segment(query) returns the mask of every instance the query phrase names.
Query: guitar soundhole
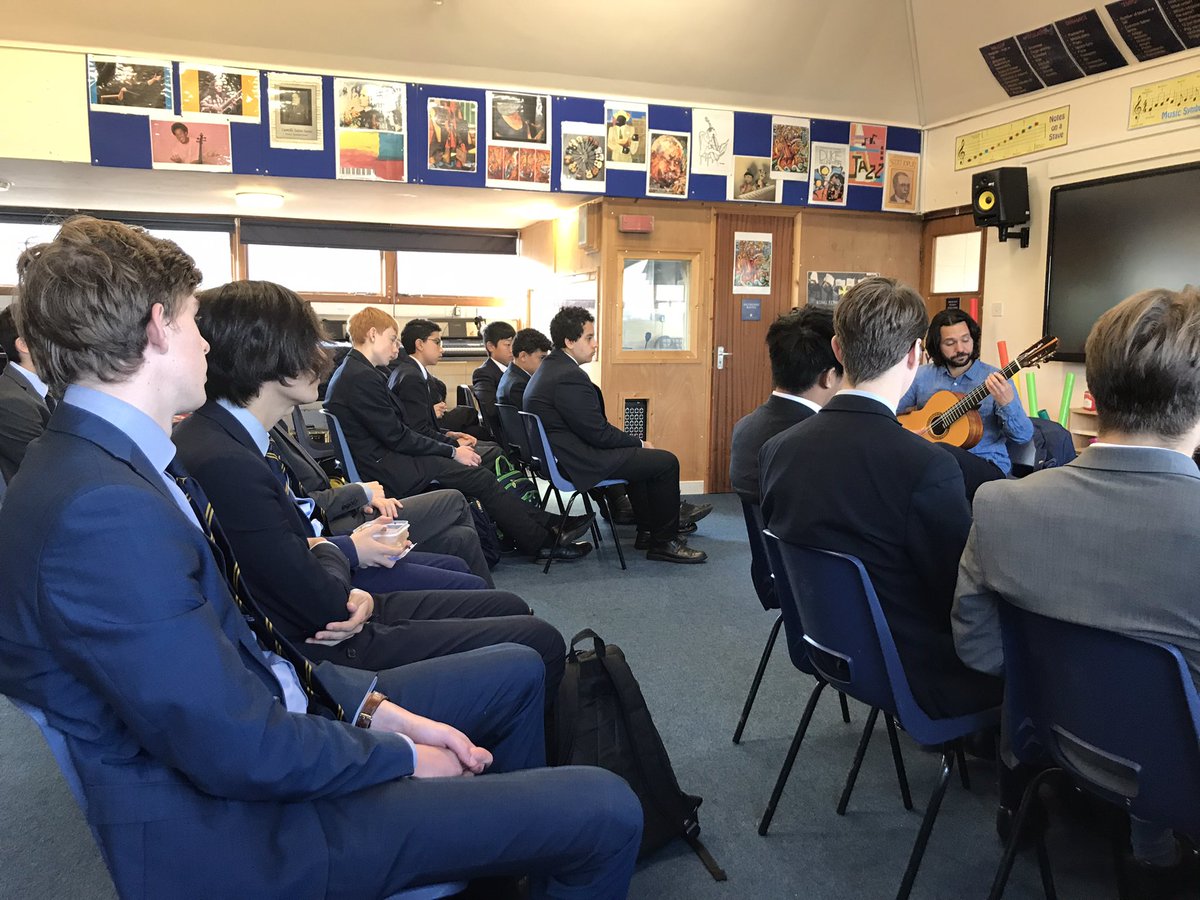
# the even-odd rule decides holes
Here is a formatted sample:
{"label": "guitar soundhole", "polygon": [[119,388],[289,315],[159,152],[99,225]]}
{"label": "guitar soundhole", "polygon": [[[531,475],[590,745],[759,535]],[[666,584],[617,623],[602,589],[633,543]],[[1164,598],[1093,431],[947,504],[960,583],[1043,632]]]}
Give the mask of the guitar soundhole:
{"label": "guitar soundhole", "polygon": [[931,433],[937,437],[943,437],[947,433],[948,428],[940,418],[935,418],[931,420],[929,428]]}

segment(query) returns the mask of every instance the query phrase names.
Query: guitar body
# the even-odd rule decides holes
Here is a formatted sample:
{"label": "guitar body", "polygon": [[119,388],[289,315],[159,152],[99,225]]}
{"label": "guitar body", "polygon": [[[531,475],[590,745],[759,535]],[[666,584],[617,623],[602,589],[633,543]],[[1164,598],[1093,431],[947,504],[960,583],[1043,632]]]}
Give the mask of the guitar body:
{"label": "guitar body", "polygon": [[966,395],[946,390],[935,392],[924,407],[898,416],[899,420],[903,427],[934,443],[946,443],[966,449],[974,447],[983,437],[983,422],[978,410],[971,410],[950,424],[944,434],[935,434],[931,422],[959,402]]}

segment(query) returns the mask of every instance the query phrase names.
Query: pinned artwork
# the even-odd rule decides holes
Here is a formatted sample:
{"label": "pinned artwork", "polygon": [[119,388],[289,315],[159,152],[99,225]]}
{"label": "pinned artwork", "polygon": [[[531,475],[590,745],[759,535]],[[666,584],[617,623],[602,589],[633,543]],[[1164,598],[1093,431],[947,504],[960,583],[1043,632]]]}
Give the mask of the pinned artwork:
{"label": "pinned artwork", "polygon": [[694,174],[726,176],[732,175],[734,118],[732,110],[697,108],[692,110],[692,141],[693,151],[692,170]]}
{"label": "pinned artwork", "polygon": [[849,150],[847,145],[819,143],[813,143],[812,148],[812,158],[809,185],[809,205],[846,206],[846,190]]}
{"label": "pinned artwork", "polygon": [[919,183],[919,154],[899,151],[887,151],[885,155],[884,192],[882,207],[884,211],[916,212]]}
{"label": "pinned artwork", "polygon": [[767,157],[735,156],[733,162],[733,176],[729,181],[727,188],[727,199],[734,201],[745,201],[775,203],[781,202],[782,194],[782,182],[779,178],[779,173],[772,171],[772,159]]}
{"label": "pinned artwork", "polygon": [[270,147],[278,149],[294,149],[320,151],[324,149],[324,130],[322,80],[321,76],[268,73],[267,82],[269,135]]}
{"label": "pinned artwork", "polygon": [[551,107],[549,95],[512,92],[487,91],[487,100],[489,144],[504,143],[550,147]]}
{"label": "pinned artwork", "polygon": [[650,196],[686,199],[689,173],[689,145],[690,135],[685,133],[650,131],[649,136],[650,144],[646,194]]}
{"label": "pinned artwork", "polygon": [[647,130],[647,108],[645,104],[608,101],[605,106],[606,140],[606,162],[609,169],[645,169],[648,149]]}
{"label": "pinned artwork", "polygon": [[338,78],[334,83],[337,130],[337,175],[338,179],[406,182],[406,85],[402,83]]}
{"label": "pinned artwork", "polygon": [[475,101],[435,98],[430,97],[427,102],[428,116],[428,165],[430,169],[464,172],[477,172],[477,127],[478,105]]}
{"label": "pinned artwork", "polygon": [[194,120],[238,121],[258,124],[261,120],[260,76],[257,70],[223,67],[204,64],[180,63],[180,102],[182,115]]}
{"label": "pinned artwork", "polygon": [[733,294],[757,294],[766,295],[771,293],[773,253],[773,235],[769,233],[745,232],[734,232],[733,286]]}
{"label": "pinned artwork", "polygon": [[849,151],[849,167],[848,180],[850,184],[874,187],[881,187],[883,183],[884,155],[886,144],[887,127],[860,123],[851,123]]}
{"label": "pinned artwork", "polygon": [[151,119],[149,124],[150,132],[152,167],[156,169],[169,169],[195,171],[232,172],[230,124],[208,120],[166,119]]}
{"label": "pinned artwork", "polygon": [[808,118],[772,117],[772,145],[771,168],[775,178],[786,180],[807,180],[809,176],[811,145],[811,123]]}
{"label": "pinned artwork", "polygon": [[174,111],[174,88],[171,61],[162,59],[125,57],[89,54],[87,58],[89,99],[92,110],[136,114],[165,113],[170,116]]}
{"label": "pinned artwork", "polygon": [[562,124],[562,155],[561,186],[563,191],[580,191],[603,194],[606,184],[605,126],[601,124],[566,122]]}

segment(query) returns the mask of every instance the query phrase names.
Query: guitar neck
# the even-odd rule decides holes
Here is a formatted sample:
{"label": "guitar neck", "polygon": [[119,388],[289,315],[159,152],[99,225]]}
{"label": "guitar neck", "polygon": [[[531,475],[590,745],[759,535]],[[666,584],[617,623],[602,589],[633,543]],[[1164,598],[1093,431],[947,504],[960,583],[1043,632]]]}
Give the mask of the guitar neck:
{"label": "guitar neck", "polygon": [[[947,427],[967,413],[978,408],[986,399],[988,395],[986,384],[981,384],[962,397],[954,406],[943,412],[939,419]],[[1017,373],[1021,367],[1019,360],[1013,360],[1000,370],[1000,374],[1003,378],[1008,379]]]}

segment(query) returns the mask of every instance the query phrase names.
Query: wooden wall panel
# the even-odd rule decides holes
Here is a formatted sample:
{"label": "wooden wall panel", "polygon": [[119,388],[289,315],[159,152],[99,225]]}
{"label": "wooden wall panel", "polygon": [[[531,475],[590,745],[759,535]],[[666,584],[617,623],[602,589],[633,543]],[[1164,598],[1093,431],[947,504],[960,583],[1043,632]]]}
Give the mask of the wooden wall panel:
{"label": "wooden wall panel", "polygon": [[891,214],[860,214],[821,210],[804,210],[799,217],[797,273],[802,282],[806,283],[808,271],[854,271],[874,272],[896,278],[919,290],[921,282],[921,253],[922,221],[914,217]]}

